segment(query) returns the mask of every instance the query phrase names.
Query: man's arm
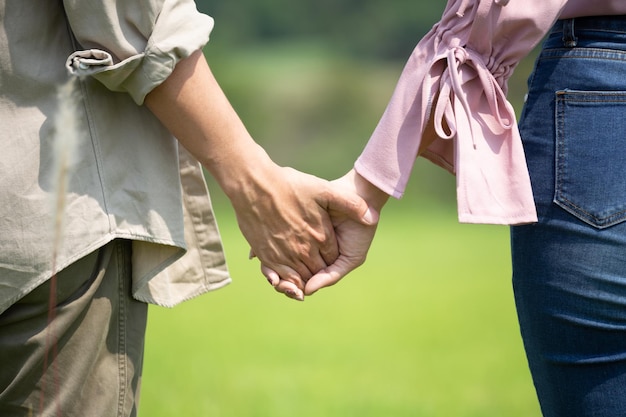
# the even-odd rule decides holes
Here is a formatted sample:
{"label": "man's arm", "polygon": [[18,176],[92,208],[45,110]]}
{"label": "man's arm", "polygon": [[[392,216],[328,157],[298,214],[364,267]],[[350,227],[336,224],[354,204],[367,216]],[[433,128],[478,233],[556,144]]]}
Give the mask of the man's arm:
{"label": "man's arm", "polygon": [[201,50],[180,61],[169,78],[146,96],[145,104],[176,137],[183,146],[192,153],[217,181],[232,203],[241,231],[250,244],[253,252],[263,264],[275,271],[283,278],[298,284],[299,290],[295,298],[302,297],[303,284],[312,274],[334,262],[339,253],[332,223],[328,214],[329,210],[343,213],[359,221],[368,213],[367,204],[355,194],[338,191],[326,181],[291,169],[277,166],[253,139],[232,107],[212,74]]}

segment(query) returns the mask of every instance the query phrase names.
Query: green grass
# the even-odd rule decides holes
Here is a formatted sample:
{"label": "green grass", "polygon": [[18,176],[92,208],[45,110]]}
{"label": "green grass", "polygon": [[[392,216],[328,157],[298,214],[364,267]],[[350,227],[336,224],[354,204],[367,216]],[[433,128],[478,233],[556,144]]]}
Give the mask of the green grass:
{"label": "green grass", "polygon": [[[224,206],[223,197],[216,191],[218,217],[234,284],[170,310],[151,307],[149,323],[140,417],[484,417],[540,417],[518,332],[510,282],[508,228],[458,224],[453,210],[447,208],[454,199],[454,177],[423,161],[417,164],[405,200],[389,202],[366,264],[336,285],[298,304],[273,291],[260,273],[258,262],[247,260],[248,248],[238,230],[232,211]],[[255,137],[279,163],[283,163],[331,179],[348,171],[368,138],[389,99],[403,63],[365,63],[339,57],[325,46],[297,43],[240,51],[216,52],[208,58],[229,97]],[[511,83],[513,95],[520,96],[524,90],[521,80]]]}
{"label": "green grass", "polygon": [[540,415],[523,353],[512,301],[507,228],[491,226],[459,225],[450,210],[429,211],[394,201],[388,204],[366,264],[332,288],[324,290],[300,304],[274,292],[258,271],[258,262],[246,260],[248,248],[238,230],[230,210],[218,207],[218,218],[234,283],[226,288],[191,301],[171,310],[151,307],[147,342],[140,417],[183,416],[245,417],[387,417],[518,417],[536,417]]}

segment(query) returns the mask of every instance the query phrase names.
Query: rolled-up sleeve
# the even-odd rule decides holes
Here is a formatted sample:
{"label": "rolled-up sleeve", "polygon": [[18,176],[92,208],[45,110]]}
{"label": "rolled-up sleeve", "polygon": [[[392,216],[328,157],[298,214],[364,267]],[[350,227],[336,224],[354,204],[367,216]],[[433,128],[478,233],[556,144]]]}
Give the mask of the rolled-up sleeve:
{"label": "rolled-up sleeve", "polygon": [[[388,194],[398,197],[402,195],[418,153],[456,174],[459,220],[463,222],[516,224],[536,221],[536,215],[527,167],[513,108],[506,98],[507,82],[515,66],[543,37],[559,16],[568,1],[564,0],[449,0],[442,18],[420,42],[407,63],[385,112],[364,151],[355,163],[358,172]],[[428,124],[434,127],[435,140],[427,146],[420,146]]]}
{"label": "rolled-up sleeve", "polygon": [[64,5],[70,27],[77,44],[75,52],[69,56],[66,65],[70,73],[79,76],[93,76],[112,91],[128,93],[137,104],[142,104],[146,95],[169,76],[178,62],[206,45],[213,27],[213,18],[199,12],[193,0],[101,0],[97,1],[65,0]]}

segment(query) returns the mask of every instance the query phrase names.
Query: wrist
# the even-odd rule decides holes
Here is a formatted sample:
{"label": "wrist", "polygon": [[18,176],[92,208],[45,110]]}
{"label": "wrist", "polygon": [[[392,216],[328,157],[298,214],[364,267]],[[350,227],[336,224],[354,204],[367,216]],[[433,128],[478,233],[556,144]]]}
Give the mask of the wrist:
{"label": "wrist", "polygon": [[243,146],[232,146],[202,162],[202,163],[216,181],[227,196],[231,200],[235,199],[254,183],[262,183],[264,178],[269,170],[276,166],[262,147],[251,140]]}
{"label": "wrist", "polygon": [[377,187],[362,176],[353,169],[347,173],[345,177],[353,184],[356,191],[368,204],[368,205],[380,213],[383,207],[389,199],[389,195]]}

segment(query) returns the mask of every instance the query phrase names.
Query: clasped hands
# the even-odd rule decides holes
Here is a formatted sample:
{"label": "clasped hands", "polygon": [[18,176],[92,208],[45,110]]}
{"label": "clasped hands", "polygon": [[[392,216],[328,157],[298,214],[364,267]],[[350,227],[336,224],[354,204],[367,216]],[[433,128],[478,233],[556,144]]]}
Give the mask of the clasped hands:
{"label": "clasped hands", "polygon": [[146,96],[145,104],[163,124],[215,179],[230,200],[235,212],[239,226],[251,249],[261,262],[263,272],[276,290],[298,300],[336,282],[353,269],[362,264],[374,235],[380,209],[386,200],[386,195],[352,171],[332,183],[298,171],[276,165],[261,146],[255,142],[232,107],[214,77],[202,52],[198,50],[178,63],[170,76]]}
{"label": "clasped hands", "polygon": [[246,196],[245,201],[232,201],[240,228],[251,247],[250,254],[260,260],[262,273],[277,291],[297,300],[301,300],[322,288],[333,285],[364,262],[375,233],[380,211],[389,196],[365,180],[353,170],[337,180],[331,182],[288,168],[279,167],[279,177],[262,187],[255,186]]}

